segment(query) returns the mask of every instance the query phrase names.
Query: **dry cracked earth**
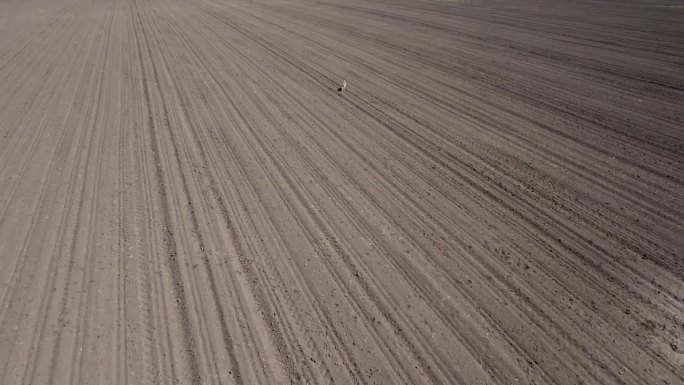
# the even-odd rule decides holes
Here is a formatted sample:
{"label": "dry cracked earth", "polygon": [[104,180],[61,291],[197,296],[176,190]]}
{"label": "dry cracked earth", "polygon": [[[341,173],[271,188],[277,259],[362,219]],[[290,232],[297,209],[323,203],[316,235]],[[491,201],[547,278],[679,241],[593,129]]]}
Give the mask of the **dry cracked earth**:
{"label": "dry cracked earth", "polygon": [[257,0],[0,0],[0,384],[436,384],[684,384],[684,4],[680,1],[595,1]]}

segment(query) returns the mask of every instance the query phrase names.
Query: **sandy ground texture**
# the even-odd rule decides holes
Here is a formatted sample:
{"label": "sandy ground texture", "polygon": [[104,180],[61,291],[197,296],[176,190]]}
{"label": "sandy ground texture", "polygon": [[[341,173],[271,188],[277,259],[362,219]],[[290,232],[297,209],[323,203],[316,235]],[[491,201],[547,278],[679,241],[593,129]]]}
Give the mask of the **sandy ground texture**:
{"label": "sandy ground texture", "polygon": [[61,0],[0,0],[0,384],[184,384],[684,384],[684,6],[682,2],[425,1]]}

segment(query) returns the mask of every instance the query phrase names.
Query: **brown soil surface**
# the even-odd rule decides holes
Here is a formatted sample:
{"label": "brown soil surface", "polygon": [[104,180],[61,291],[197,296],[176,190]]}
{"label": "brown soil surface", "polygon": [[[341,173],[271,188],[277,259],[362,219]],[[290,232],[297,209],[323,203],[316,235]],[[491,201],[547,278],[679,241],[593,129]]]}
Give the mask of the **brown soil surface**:
{"label": "brown soil surface", "polygon": [[684,8],[681,1],[621,2],[522,1],[90,0],[0,0],[0,384],[401,384],[683,384],[684,378]]}

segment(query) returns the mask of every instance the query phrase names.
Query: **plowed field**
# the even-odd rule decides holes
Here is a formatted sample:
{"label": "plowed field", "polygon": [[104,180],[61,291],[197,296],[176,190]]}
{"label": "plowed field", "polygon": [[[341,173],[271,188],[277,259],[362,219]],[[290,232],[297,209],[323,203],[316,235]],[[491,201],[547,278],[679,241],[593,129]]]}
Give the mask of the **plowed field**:
{"label": "plowed field", "polygon": [[0,384],[416,384],[684,384],[684,6],[681,1],[621,2],[520,1],[90,0],[0,0]]}

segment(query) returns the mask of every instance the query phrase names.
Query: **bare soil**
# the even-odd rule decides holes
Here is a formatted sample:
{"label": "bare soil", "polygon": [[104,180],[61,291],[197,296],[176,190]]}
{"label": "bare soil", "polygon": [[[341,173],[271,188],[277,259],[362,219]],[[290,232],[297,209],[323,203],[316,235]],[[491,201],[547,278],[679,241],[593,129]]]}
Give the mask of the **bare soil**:
{"label": "bare soil", "polygon": [[588,1],[262,0],[0,0],[0,384],[458,384],[684,384],[684,7],[681,1],[616,2]]}

